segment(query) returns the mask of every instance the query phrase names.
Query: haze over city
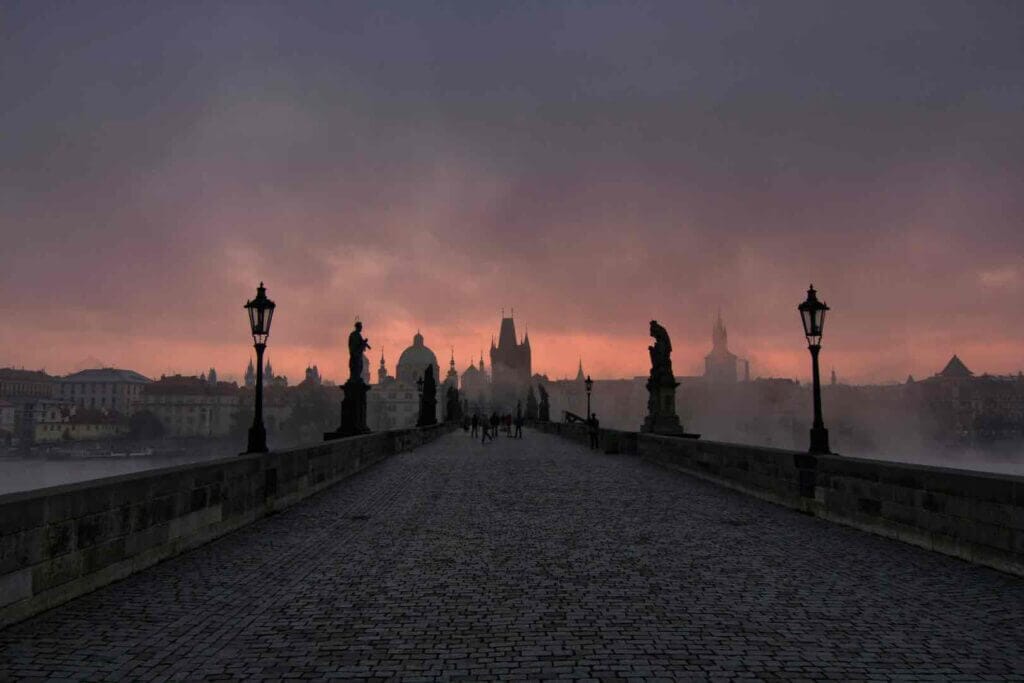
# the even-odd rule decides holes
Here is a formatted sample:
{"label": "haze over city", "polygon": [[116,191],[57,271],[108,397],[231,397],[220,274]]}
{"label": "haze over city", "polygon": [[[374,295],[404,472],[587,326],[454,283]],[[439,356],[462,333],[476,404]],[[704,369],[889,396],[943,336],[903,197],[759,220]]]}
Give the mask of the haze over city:
{"label": "haze over city", "polygon": [[436,0],[2,1],[0,11],[0,680],[726,681],[1024,681],[1024,2],[1005,0]]}
{"label": "haze over city", "polygon": [[242,305],[262,279],[279,306],[269,353],[277,370],[296,377],[311,360],[330,378],[343,375],[343,338],[358,315],[377,353],[397,354],[419,328],[441,357],[453,346],[460,371],[490,345],[502,307],[530,330],[536,370],[554,377],[574,375],[579,358],[596,377],[645,375],[648,319],[656,317],[672,331],[679,373],[697,372],[718,309],[729,326],[731,344],[759,376],[808,377],[807,354],[795,309],[811,281],[833,309],[822,358],[846,380],[868,382],[933,374],[956,352],[976,371],[1011,374],[1023,366],[1024,313],[1014,304],[1024,289],[1024,118],[1024,26],[1014,3],[575,3],[258,3],[207,5],[8,2],[0,12],[1,153],[0,346],[9,365],[67,373],[88,358],[154,375],[215,367],[238,378],[251,354]]}

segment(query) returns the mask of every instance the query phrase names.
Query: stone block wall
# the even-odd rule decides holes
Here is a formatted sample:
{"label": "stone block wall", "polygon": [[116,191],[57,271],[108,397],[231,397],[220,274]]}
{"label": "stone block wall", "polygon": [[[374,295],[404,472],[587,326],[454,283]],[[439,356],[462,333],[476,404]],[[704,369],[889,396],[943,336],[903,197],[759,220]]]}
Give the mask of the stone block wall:
{"label": "stone block wall", "polygon": [[826,455],[817,457],[816,515],[1018,575],[1024,577],[1024,477]]}
{"label": "stone block wall", "polygon": [[395,453],[410,450],[451,430],[446,424],[430,428],[398,430],[342,439],[311,446],[264,454],[245,455],[0,496],[0,628],[60,604],[248,524],[272,512],[281,510]]}
{"label": "stone block wall", "polygon": [[[1024,477],[846,457],[834,454],[814,456],[804,452],[612,430],[599,430],[603,452],[635,454],[651,462],[832,521],[1024,576]],[[587,445],[588,437],[585,425],[534,422],[531,427]]]}

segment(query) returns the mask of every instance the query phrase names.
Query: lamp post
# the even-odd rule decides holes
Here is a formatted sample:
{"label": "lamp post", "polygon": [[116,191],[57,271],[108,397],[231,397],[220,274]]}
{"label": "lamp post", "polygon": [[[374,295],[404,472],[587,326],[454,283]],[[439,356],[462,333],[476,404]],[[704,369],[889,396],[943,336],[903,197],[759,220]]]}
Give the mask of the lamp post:
{"label": "lamp post", "polygon": [[829,453],[828,431],[824,426],[822,416],[819,364],[819,355],[825,315],[829,308],[825,303],[818,300],[812,284],[807,292],[807,299],[797,307],[800,314],[812,359],[813,397],[814,420],[810,432],[810,445],[809,452],[813,454],[822,454]]}
{"label": "lamp post", "polygon": [[587,406],[586,417],[589,421],[591,414],[591,396],[593,385],[593,381],[588,374],[584,382],[586,391],[587,399]]}
{"label": "lamp post", "polygon": [[266,432],[263,420],[263,355],[269,335],[271,323],[275,307],[275,303],[266,297],[265,288],[262,281],[258,287],[256,297],[248,302],[244,307],[248,312],[257,361],[253,424],[248,433],[248,445],[246,453],[267,453]]}

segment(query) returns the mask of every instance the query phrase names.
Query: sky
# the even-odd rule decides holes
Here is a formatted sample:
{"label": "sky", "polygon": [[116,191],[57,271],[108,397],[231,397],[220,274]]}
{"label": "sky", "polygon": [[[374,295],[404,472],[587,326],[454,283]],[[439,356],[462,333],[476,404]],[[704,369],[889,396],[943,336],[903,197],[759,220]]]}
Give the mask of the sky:
{"label": "sky", "polygon": [[335,380],[346,371],[345,340],[357,315],[364,323],[375,367],[382,349],[390,370],[418,328],[442,362],[453,352],[460,372],[490,344],[504,309],[531,338],[534,369],[555,378],[575,375],[579,360],[596,379],[647,374],[648,320],[657,319],[672,335],[676,374],[701,373],[715,317],[721,310],[733,352],[749,359],[754,376],[809,377],[809,358],[796,309],[811,282],[830,306],[820,359],[848,382],[878,382],[931,375],[955,352],[976,372],[1015,373],[1024,365],[1024,10],[1017,2],[504,2],[60,2],[7,0],[0,10],[0,364],[63,373],[98,362],[155,376],[217,368],[221,376],[240,377],[253,351],[242,306],[262,279],[277,307],[268,350],[276,371],[297,379],[310,361]]}

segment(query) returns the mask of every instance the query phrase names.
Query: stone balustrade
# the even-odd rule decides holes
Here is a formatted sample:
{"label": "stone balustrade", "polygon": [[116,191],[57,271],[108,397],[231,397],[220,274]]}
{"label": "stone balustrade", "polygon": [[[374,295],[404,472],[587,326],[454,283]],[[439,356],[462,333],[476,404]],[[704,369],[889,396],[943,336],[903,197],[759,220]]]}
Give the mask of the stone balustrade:
{"label": "stone balustrade", "polygon": [[389,456],[415,448],[451,430],[447,425],[428,428],[400,430],[370,434],[271,453],[244,455],[0,496],[0,628],[55,606],[232,531],[289,506]]}
{"label": "stone balustrade", "polygon": [[[600,429],[600,442],[603,452],[633,454],[670,469],[678,470],[815,516],[982,564],[1024,577],[1024,477],[848,457],[833,454],[816,456],[801,452],[737,444]],[[585,424],[533,423],[534,428],[588,444],[588,436]]]}

